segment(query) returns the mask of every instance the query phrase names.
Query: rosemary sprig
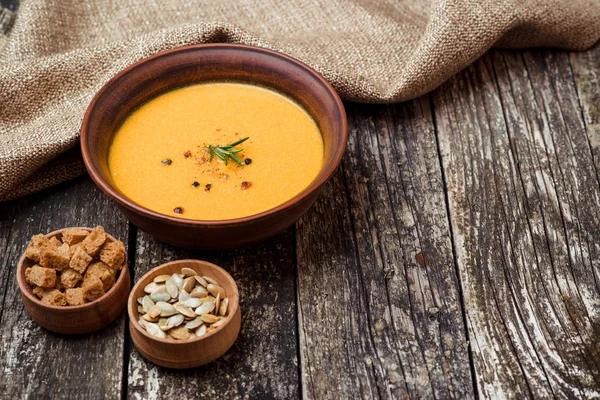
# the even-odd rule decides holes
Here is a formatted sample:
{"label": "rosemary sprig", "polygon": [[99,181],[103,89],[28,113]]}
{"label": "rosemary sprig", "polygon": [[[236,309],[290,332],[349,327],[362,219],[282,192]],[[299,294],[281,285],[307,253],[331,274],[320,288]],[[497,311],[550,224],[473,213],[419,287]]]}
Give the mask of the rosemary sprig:
{"label": "rosemary sprig", "polygon": [[209,163],[215,156],[223,161],[226,166],[229,158],[231,159],[239,165],[242,166],[244,165],[236,154],[237,153],[242,151],[244,149],[235,149],[234,147],[246,141],[250,137],[246,137],[237,141],[224,146],[216,145],[208,145],[207,148],[210,155]]}

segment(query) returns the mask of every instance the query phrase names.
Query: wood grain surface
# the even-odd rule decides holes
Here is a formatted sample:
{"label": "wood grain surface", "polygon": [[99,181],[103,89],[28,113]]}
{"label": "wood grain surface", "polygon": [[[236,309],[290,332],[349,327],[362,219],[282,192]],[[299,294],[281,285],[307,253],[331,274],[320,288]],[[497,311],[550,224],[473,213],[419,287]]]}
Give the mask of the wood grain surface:
{"label": "wood grain surface", "polygon": [[[430,95],[401,104],[382,106],[347,104],[350,139],[344,163],[324,189],[321,198],[295,227],[262,244],[226,252],[193,252],[165,245],[131,226],[86,177],[32,196],[0,205],[0,398],[218,398],[568,398],[599,398],[600,394],[600,45],[586,52],[576,53],[548,50],[522,51],[491,51]],[[14,267],[30,235],[72,225],[104,225],[112,235],[127,241],[134,281],[157,264],[183,258],[201,258],[226,268],[238,282],[243,317],[241,335],[231,350],[216,363],[188,371],[171,371],[146,362],[133,347],[125,327],[125,316],[101,332],[76,338],[59,337],[38,327],[24,311],[14,277]]]}

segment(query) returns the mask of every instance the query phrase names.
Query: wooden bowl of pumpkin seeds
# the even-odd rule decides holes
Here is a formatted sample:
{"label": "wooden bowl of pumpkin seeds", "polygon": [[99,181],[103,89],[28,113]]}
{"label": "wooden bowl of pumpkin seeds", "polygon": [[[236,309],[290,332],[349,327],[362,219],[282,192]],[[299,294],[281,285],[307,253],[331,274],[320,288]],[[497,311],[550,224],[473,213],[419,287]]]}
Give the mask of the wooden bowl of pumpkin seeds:
{"label": "wooden bowl of pumpkin seeds", "polygon": [[223,355],[234,343],[239,333],[241,322],[238,288],[231,275],[216,265],[202,260],[179,260],[160,265],[147,273],[133,287],[128,300],[129,327],[133,343],[143,356],[154,363],[163,367],[179,369],[192,368],[209,363]]}

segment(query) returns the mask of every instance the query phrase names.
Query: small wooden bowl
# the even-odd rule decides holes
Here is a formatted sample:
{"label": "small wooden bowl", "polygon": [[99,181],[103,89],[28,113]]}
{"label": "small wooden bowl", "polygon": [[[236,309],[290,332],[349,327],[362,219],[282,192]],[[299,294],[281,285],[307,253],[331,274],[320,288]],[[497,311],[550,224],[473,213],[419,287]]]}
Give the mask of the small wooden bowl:
{"label": "small wooden bowl", "polygon": [[[179,260],[160,265],[147,273],[134,285],[128,300],[128,312],[130,320],[129,328],[132,340],[137,349],[145,358],[158,365],[169,368],[179,369],[194,368],[212,362],[224,354],[234,343],[239,333],[241,325],[241,312],[239,306],[239,296],[237,286],[231,275],[221,268],[209,262],[197,260]],[[137,298],[145,296],[144,287],[152,281],[157,275],[180,273],[183,267],[194,269],[199,275],[206,275],[216,280],[225,291],[229,300],[229,311],[225,323],[207,333],[202,337],[181,341],[173,339],[161,339],[151,335],[138,323],[140,317],[137,308]]]}
{"label": "small wooden bowl", "polygon": [[[55,306],[42,303],[38,297],[33,294],[31,286],[25,281],[25,269],[37,263],[29,259],[23,254],[18,263],[17,270],[17,281],[26,310],[39,325],[51,331],[62,334],[85,334],[99,330],[111,323],[118,317],[125,306],[130,288],[130,276],[126,259],[115,283],[111,289],[101,297],[91,302],[76,306]],[[56,237],[61,240],[64,228],[44,235],[48,238]],[[112,236],[107,234],[107,240],[118,241]],[[77,229],[92,231],[92,228],[81,227]]]}
{"label": "small wooden bowl", "polygon": [[[82,122],[80,143],[84,162],[91,177],[99,188],[114,200],[123,213],[133,224],[164,242],[187,248],[220,249],[233,248],[261,241],[282,231],[296,222],[315,202],[322,186],[331,176],[341,162],[347,140],[347,122],[343,104],[332,86],[318,73],[301,62],[280,53],[256,47],[233,44],[205,44],[177,48],[140,60],[119,73],[103,86],[91,102]],[[153,211],[136,203],[123,194],[114,184],[108,169],[108,152],[114,134],[129,114],[151,99],[167,91],[188,85],[216,81],[242,82],[267,87],[289,96],[305,108],[319,126],[324,144],[324,160],[319,174],[307,188],[293,198],[278,206],[258,214],[242,218],[215,221],[183,219]]]}

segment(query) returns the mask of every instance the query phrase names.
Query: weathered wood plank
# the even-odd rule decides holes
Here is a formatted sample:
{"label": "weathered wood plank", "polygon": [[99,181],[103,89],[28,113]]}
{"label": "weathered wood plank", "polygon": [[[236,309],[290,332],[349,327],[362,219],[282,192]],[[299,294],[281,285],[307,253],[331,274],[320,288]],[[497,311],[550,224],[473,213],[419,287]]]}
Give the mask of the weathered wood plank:
{"label": "weathered wood plank", "polygon": [[0,266],[1,283],[0,294],[2,301],[0,320],[0,397],[16,399],[22,398],[82,399],[101,398],[120,398],[122,389],[124,316],[98,333],[73,337],[56,335],[40,327],[29,316],[23,306],[15,277],[16,265],[32,234],[49,232],[67,226],[94,226],[100,224],[115,237],[127,242],[127,223],[109,199],[87,179],[79,179],[41,193],[16,201],[0,204],[0,250],[3,254]]}
{"label": "weathered wood plank", "polygon": [[[323,186],[321,196],[312,209],[301,219],[296,228],[298,273],[298,314],[299,340],[302,380],[302,393],[305,398],[342,398],[352,396],[358,398],[378,398],[380,390],[381,363],[375,354],[361,274],[356,257],[356,245],[349,213],[343,174],[339,170],[329,183]],[[394,385],[393,390],[406,395],[407,390],[400,363],[390,366],[390,382]]]}
{"label": "weathered wood plank", "polygon": [[417,397],[461,398],[474,396],[456,272],[454,266],[438,155],[428,97],[404,104],[384,107],[349,105],[350,138],[342,176],[338,175],[324,189],[323,196],[297,227],[300,336],[304,394],[311,398],[380,397],[388,398]]}
{"label": "weathered wood plank", "polygon": [[600,70],[598,66],[600,63],[600,42],[593,48],[584,52],[573,52],[569,53],[570,62],[573,73],[580,105],[583,114],[583,118],[588,138],[595,162],[597,176],[600,182]]}
{"label": "weathered wood plank", "polygon": [[483,396],[503,396],[570,397],[599,395],[598,332],[600,294],[590,256],[598,253],[598,189],[591,155],[586,140],[567,59],[564,54],[503,52],[494,51],[442,86],[434,95],[438,136],[446,181],[455,248],[464,296],[478,389]]}
{"label": "weathered wood plank", "polygon": [[[584,357],[595,374],[595,383],[600,386],[600,236],[600,192],[591,148],[588,139],[572,71],[569,67],[568,53],[562,52],[542,52],[524,52],[524,59],[534,91],[537,108],[544,110],[544,114],[547,119],[547,127],[544,131],[548,149],[548,160],[554,183],[557,189],[559,212],[563,225],[567,249],[565,275],[571,285],[571,290],[562,293],[575,328],[582,341]],[[600,73],[600,62],[592,70]],[[596,86],[596,97],[600,97],[600,86]]]}
{"label": "weathered wood plank", "polygon": [[299,396],[296,325],[294,237],[291,229],[261,244],[233,251],[216,253],[189,251],[162,244],[143,232],[138,233],[135,266],[136,280],[153,267],[168,261],[188,258],[203,259],[216,264],[227,270],[236,281],[240,292],[240,304],[242,315],[242,326],[240,335],[231,349],[220,359],[206,366],[186,371],[175,371],[158,367],[144,359],[131,344],[129,368],[128,397],[137,399],[204,398],[293,398]]}

